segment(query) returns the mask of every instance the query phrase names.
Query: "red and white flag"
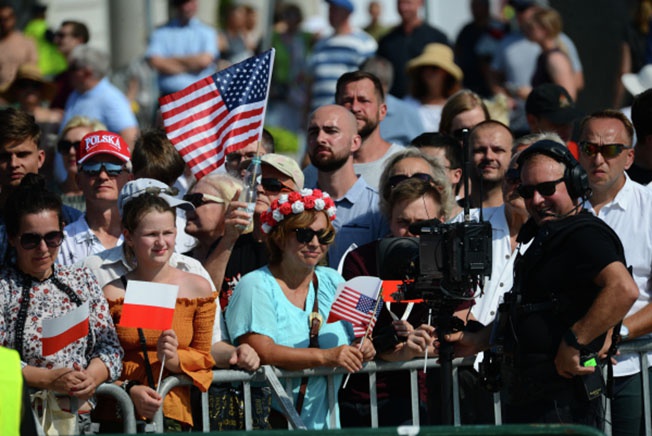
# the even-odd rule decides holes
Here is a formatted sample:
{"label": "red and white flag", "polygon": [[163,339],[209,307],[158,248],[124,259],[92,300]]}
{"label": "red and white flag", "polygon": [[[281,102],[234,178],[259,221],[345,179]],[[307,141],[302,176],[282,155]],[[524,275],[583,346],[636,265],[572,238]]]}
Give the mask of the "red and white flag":
{"label": "red and white flag", "polygon": [[83,304],[75,308],[62,316],[55,318],[43,319],[42,324],[42,352],[43,356],[52,355],[75,341],[88,335],[89,329],[89,309],[88,302],[84,302]]}
{"label": "red and white flag", "polygon": [[[353,326],[354,333],[356,338],[364,336],[368,326],[371,330],[375,324],[381,305],[377,304],[379,299],[382,285],[382,280],[376,277],[364,276],[360,276],[352,279],[338,286],[334,303],[333,304],[327,322],[329,323],[341,320],[350,322]],[[373,309],[377,309],[375,315]]]}
{"label": "red and white flag", "polygon": [[140,328],[158,330],[166,330],[171,328],[172,324],[178,291],[178,286],[173,285],[133,280],[129,280],[128,283],[119,324],[122,327]]}
{"label": "red and white flag", "polygon": [[206,77],[182,90],[160,98],[159,102],[165,128],[168,137],[191,169],[194,176],[198,179],[221,167],[226,154],[237,150],[259,139],[262,130],[274,59],[274,48],[224,69],[211,76]]}

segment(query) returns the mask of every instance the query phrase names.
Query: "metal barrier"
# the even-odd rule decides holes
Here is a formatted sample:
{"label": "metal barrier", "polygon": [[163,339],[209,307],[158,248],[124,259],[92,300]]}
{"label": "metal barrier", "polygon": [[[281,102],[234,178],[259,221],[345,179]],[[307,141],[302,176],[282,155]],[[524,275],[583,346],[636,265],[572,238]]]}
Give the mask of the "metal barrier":
{"label": "metal barrier", "polygon": [[[269,366],[262,366],[258,371],[251,373],[240,370],[213,370],[213,383],[221,383],[230,382],[243,384],[245,425],[246,430],[252,430],[251,382],[263,382],[270,386],[274,397],[288,418],[289,429],[306,429],[305,425],[293,407],[292,386],[292,378],[300,378],[304,376],[326,376],[328,380],[328,397],[331,419],[334,420],[334,411],[337,394],[333,379],[334,374],[348,374],[343,368],[317,368],[300,371],[288,371]],[[369,377],[371,416],[371,428],[378,428],[378,420],[376,380],[376,372],[408,370],[410,374],[412,419],[414,427],[420,425],[418,390],[417,381],[417,371],[424,368],[423,358],[405,362],[389,362],[377,361],[367,362],[359,373],[367,373]],[[126,393],[116,385],[104,384],[98,388],[97,393],[109,395],[118,400],[125,420],[124,431],[129,434],[135,433],[136,423],[132,404]],[[453,359],[453,422],[456,427],[461,425],[458,372],[459,366],[472,366],[473,358],[461,359]],[[647,368],[648,362],[646,353],[652,350],[652,339],[627,341],[618,348],[623,352],[632,352],[640,354],[641,368]],[[648,371],[641,371],[643,389],[645,424],[645,435],[652,436],[652,419]],[[159,391],[164,398],[174,386],[192,386],[191,379],[183,375],[167,377],[161,384]],[[208,393],[201,394],[202,419],[202,432],[209,432]],[[496,425],[502,425],[500,398],[499,394],[494,394],[494,413]],[[154,420],[156,433],[163,433],[163,416],[161,408],[155,416]],[[605,427],[605,435],[611,435],[610,414],[610,402],[607,401],[607,417]],[[426,367],[431,368],[440,367],[435,357],[426,361]],[[285,388],[280,380],[285,378]]]}

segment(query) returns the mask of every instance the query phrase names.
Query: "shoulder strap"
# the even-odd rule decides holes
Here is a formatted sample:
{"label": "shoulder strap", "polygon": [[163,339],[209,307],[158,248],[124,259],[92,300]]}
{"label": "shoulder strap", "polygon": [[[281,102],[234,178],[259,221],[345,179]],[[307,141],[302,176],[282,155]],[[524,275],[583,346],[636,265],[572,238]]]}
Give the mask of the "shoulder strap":
{"label": "shoulder strap", "polygon": [[[315,271],[313,274],[312,280],[314,291],[314,300],[312,312],[309,317],[310,328],[309,337],[309,348],[319,348],[318,334],[322,323],[322,319],[318,309],[318,279]],[[298,414],[301,414],[307,388],[308,381],[308,377],[302,377],[299,391],[296,404],[296,409]]]}

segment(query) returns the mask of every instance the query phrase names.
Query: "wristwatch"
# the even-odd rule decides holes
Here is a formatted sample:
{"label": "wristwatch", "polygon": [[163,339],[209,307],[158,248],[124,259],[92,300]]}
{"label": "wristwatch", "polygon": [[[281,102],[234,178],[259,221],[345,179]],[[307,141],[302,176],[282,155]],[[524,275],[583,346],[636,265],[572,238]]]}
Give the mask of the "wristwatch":
{"label": "wristwatch", "polygon": [[628,337],[630,333],[629,330],[625,324],[621,324],[620,330],[619,333],[621,340],[627,340]]}
{"label": "wristwatch", "polygon": [[122,389],[129,395],[130,395],[130,391],[134,386],[142,384],[139,381],[135,380],[125,380],[122,384]]}

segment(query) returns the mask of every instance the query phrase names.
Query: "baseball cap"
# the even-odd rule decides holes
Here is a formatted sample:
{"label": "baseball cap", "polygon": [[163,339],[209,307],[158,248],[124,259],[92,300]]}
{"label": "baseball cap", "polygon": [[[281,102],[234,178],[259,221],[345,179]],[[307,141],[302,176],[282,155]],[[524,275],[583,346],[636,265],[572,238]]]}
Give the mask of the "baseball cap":
{"label": "baseball cap", "polygon": [[349,12],[353,12],[354,11],[354,7],[353,3],[349,0],[326,0],[327,3],[343,8],[349,11]]}
{"label": "baseball cap", "polygon": [[527,114],[531,114],[538,117],[543,117],[555,124],[568,124],[583,114],[577,109],[573,100],[565,89],[560,85],[549,83],[536,86],[527,97],[525,108]]}
{"label": "baseball cap", "polygon": [[186,210],[194,210],[194,206],[190,202],[174,197],[175,193],[175,189],[171,188],[164,183],[158,180],[147,178],[141,178],[127,182],[122,188],[118,198],[118,206],[120,215],[122,215],[124,205],[135,198],[146,193],[152,193],[164,199],[172,207],[179,207]]}
{"label": "baseball cap", "polygon": [[124,162],[130,161],[131,156],[128,145],[124,139],[119,135],[115,133],[107,131],[95,131],[84,136],[80,142],[78,153],[78,165],[92,157],[99,154],[108,154],[119,158]]}
{"label": "baseball cap", "polygon": [[[282,173],[291,178],[297,186],[299,190],[304,188],[304,175],[296,161],[293,159],[284,155],[273,153],[268,153],[260,156],[261,164],[265,164],[270,166]],[[251,158],[241,161],[240,168],[243,169],[248,167],[252,160]]]}

